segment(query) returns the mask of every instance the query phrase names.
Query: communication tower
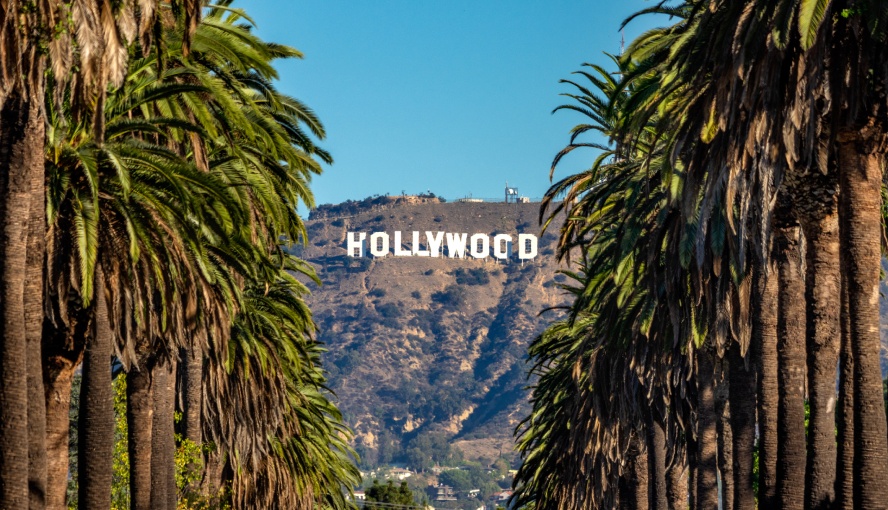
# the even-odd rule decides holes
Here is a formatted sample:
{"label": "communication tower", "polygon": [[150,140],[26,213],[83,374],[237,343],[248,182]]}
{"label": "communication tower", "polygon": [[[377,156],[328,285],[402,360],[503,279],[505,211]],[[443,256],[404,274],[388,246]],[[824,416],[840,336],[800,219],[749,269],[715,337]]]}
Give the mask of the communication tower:
{"label": "communication tower", "polygon": [[505,192],[505,203],[518,203],[519,193],[518,188],[510,187],[506,181]]}

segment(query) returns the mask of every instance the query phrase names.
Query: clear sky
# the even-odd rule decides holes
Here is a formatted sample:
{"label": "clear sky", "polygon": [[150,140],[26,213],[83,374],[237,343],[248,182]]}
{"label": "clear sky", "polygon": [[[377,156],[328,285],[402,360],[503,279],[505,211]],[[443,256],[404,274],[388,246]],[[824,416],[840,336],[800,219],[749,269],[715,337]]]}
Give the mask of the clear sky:
{"label": "clear sky", "polygon": [[[382,194],[415,194],[429,190],[448,199],[464,197],[501,197],[506,180],[523,195],[540,198],[549,185],[548,175],[553,156],[567,143],[569,129],[583,120],[578,113],[550,111],[567,100],[558,95],[571,89],[558,82],[587,62],[608,63],[602,52],[620,53],[620,23],[630,14],[653,4],[642,0],[250,0],[234,4],[245,7],[257,23],[259,35],[267,40],[294,46],[305,54],[304,60],[279,63],[281,90],[305,102],[319,114],[329,135],[322,145],[332,152],[335,162],[312,185],[318,205]],[[583,169],[591,159],[591,152],[560,163],[556,178]],[[625,32],[626,41],[667,18],[646,17],[632,22]]]}

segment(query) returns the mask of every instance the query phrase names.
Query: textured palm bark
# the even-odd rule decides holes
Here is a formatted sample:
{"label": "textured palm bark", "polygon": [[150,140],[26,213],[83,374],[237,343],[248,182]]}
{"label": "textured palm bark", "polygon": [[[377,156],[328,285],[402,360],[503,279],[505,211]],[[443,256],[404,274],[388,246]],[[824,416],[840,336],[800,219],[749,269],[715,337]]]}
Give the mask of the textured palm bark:
{"label": "textured palm bark", "polygon": [[716,401],[716,429],[718,440],[718,466],[720,481],[720,509],[725,510],[733,510],[734,489],[732,444],[733,440],[733,432],[730,425],[730,417],[729,390],[730,384],[728,380],[727,367],[724,359],[718,359],[716,363],[716,384],[715,389]]}
{"label": "textured palm bark", "polygon": [[805,289],[801,265],[801,234],[799,226],[791,220],[788,213],[780,215],[780,221],[776,226],[777,261],[779,282],[778,289],[778,377],[779,395],[778,414],[777,509],[800,509],[804,508],[805,488],[805,471],[806,459],[804,391],[806,366],[805,361]]}
{"label": "textured palm bark", "polygon": [[719,501],[717,471],[717,452],[718,448],[717,425],[714,379],[715,374],[713,354],[704,348],[698,348],[695,353],[697,368],[696,372],[697,386],[697,433],[698,437],[696,486],[697,508],[702,510],[718,509]]}
{"label": "textured palm bark", "polygon": [[778,273],[775,267],[758,264],[754,268],[754,292],[752,298],[752,328],[751,349],[757,374],[757,413],[759,453],[759,476],[758,503],[761,510],[777,510],[776,493],[777,481],[776,472],[777,450],[778,378],[777,347],[777,303]]}
{"label": "textured palm bark", "polygon": [[[686,438],[688,466],[688,496],[689,504],[688,506],[690,510],[697,510],[699,507],[697,493],[697,478],[699,473],[698,464],[698,445],[697,436]],[[692,394],[688,398],[696,404],[696,390],[692,388]]]}
{"label": "textured palm bark", "polygon": [[807,435],[808,443],[805,487],[805,507],[811,510],[831,508],[835,498],[836,460],[835,416],[837,367],[840,344],[840,317],[841,303],[837,179],[833,172],[826,175],[816,174],[807,178],[801,194],[801,217],[806,246],[805,288],[807,327],[807,387],[810,412]]}
{"label": "textured palm bark", "polygon": [[181,393],[183,402],[182,425],[182,436],[198,445],[202,443],[201,413],[202,409],[202,397],[203,359],[200,351],[196,349],[186,350],[181,350],[182,367],[181,371],[182,377],[182,389]]}
{"label": "textured palm bark", "polygon": [[[196,445],[201,445],[203,441],[201,423],[203,390],[202,386],[203,368],[203,360],[202,351],[196,345],[189,349],[180,349],[180,389],[178,393],[181,397],[182,409],[182,418],[179,429],[183,437]],[[198,473],[195,482],[184,490],[190,493],[198,493],[200,489],[200,481],[204,474],[197,471],[204,468],[196,462],[187,466],[188,471]]]}
{"label": "textured palm bark", "polygon": [[78,507],[82,509],[100,509],[111,508],[111,487],[113,467],[114,425],[113,394],[111,372],[112,338],[101,268],[96,269],[94,302],[95,318],[91,336],[87,339],[83,367],[78,433]]}
{"label": "textured palm bark", "polygon": [[734,487],[733,509],[738,510],[754,510],[756,507],[753,483],[754,457],[753,453],[755,441],[756,404],[755,391],[756,385],[754,368],[750,362],[749,367],[740,352],[740,346],[734,342],[728,353],[730,381],[730,413],[732,436],[732,452]]}
{"label": "textured palm bark", "polygon": [[841,177],[843,209],[847,216],[847,243],[843,271],[847,278],[848,286],[850,324],[854,362],[854,482],[854,504],[860,508],[881,508],[888,502],[888,478],[885,474],[888,463],[888,443],[880,364],[879,307],[879,282],[881,255],[881,196],[883,140],[872,126],[868,126],[859,131],[843,132],[838,135],[838,161]]}
{"label": "textured palm bark", "polygon": [[166,428],[161,426],[169,417],[166,387],[171,376],[167,365],[155,365],[151,371],[151,377],[153,388],[153,412],[151,446],[151,508],[159,510],[166,510],[168,486],[165,473],[170,467],[164,457],[166,453],[161,438],[166,432]]}
{"label": "textured palm bark", "polygon": [[[46,441],[47,463],[47,489],[46,508],[50,510],[67,510],[66,497],[69,462],[69,416],[72,392],[72,382],[76,367],[80,364],[83,357],[82,341],[87,335],[86,329],[92,326],[87,313],[81,313],[72,318],[70,329],[56,329],[48,322],[44,324],[43,346],[44,366],[44,384],[46,395]],[[73,339],[79,339],[80,343],[74,345]]]}
{"label": "textured palm bark", "polygon": [[636,440],[639,450],[635,456],[632,465],[633,487],[633,508],[636,510],[648,510],[648,452],[642,448],[642,439],[638,438]]}
{"label": "textured palm bark", "polygon": [[648,506],[652,509],[665,509],[668,505],[666,473],[667,458],[666,437],[663,420],[659,413],[654,408],[649,408],[648,419],[646,425],[646,433],[648,457]]}
{"label": "textured palm bark", "polygon": [[[24,305],[27,360],[28,410],[28,454],[29,464],[28,481],[30,510],[45,509],[47,486],[46,416],[46,402],[44,384],[42,342],[44,311],[44,273],[46,222],[45,209],[45,172],[41,155],[37,153],[32,156],[42,160],[32,164],[41,166],[41,172],[34,171],[31,177],[31,199],[28,232],[25,281],[24,288]],[[38,123],[36,137],[44,138],[44,123]]]}
{"label": "textured palm bark", "polygon": [[130,504],[132,510],[151,510],[151,469],[153,414],[153,390],[147,367],[143,364],[137,369],[130,370],[127,375],[127,406],[128,448],[130,472]]}
{"label": "textured palm bark", "polygon": [[639,438],[633,434],[626,456],[627,460],[619,483],[619,508],[626,510],[648,510],[648,498],[647,475],[648,468],[647,455]]}
{"label": "textured palm bark", "polygon": [[[838,462],[836,484],[836,508],[843,510],[853,510],[854,506],[853,492],[854,488],[853,478],[854,460],[854,396],[853,392],[854,370],[854,363],[852,351],[848,305],[848,296],[846,280],[843,276],[842,281],[841,340],[839,390],[839,403],[837,409],[837,456]],[[841,229],[847,228],[842,225]]]}
{"label": "textured palm bark", "polygon": [[69,416],[71,400],[72,381],[76,366],[72,364],[58,371],[46,386],[47,396],[46,427],[47,478],[46,508],[50,510],[67,510],[66,498],[69,454]]}
{"label": "textured palm bark", "polygon": [[0,269],[0,508],[18,509],[28,507],[29,448],[28,435],[28,390],[25,319],[24,312],[24,289],[27,264],[27,244],[31,197],[32,175],[38,171],[42,172],[43,124],[39,112],[42,89],[39,100],[32,98],[17,87],[4,99],[0,108],[0,161],[4,165],[0,170]]}
{"label": "textured palm bark", "polygon": [[666,482],[667,486],[668,510],[687,510],[689,503],[688,479],[686,463],[683,458],[674,460],[672,465],[667,470]]}
{"label": "textured palm bark", "polygon": [[170,510],[176,510],[178,501],[178,490],[175,475],[176,471],[175,456],[176,451],[175,434],[175,416],[176,379],[172,374],[176,374],[176,368],[178,363],[175,359],[172,363],[171,374],[165,391],[167,392],[169,419],[165,423],[161,423],[162,427],[165,426],[167,432],[163,439],[163,444],[166,451],[167,464],[169,467],[165,474],[167,478],[167,508]]}
{"label": "textured palm bark", "polygon": [[151,508],[158,510],[175,510],[176,506],[175,464],[174,459],[175,446],[174,435],[174,413],[175,409],[174,392],[174,370],[169,362],[155,365],[151,375],[154,392],[154,417],[152,427],[151,469]]}

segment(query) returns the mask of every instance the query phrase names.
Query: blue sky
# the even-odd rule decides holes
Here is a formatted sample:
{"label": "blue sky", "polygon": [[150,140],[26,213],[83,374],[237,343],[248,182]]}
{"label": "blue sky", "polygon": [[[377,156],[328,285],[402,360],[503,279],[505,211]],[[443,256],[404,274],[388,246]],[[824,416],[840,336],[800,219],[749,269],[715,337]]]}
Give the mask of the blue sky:
{"label": "blue sky", "polygon": [[[626,16],[653,3],[640,0],[349,0],[255,0],[237,2],[256,20],[258,33],[267,40],[294,46],[305,54],[304,60],[281,62],[279,89],[306,102],[320,115],[329,135],[322,145],[334,154],[335,163],[311,184],[318,204],[363,198],[375,194],[414,194],[428,190],[449,199],[466,196],[501,197],[506,180],[526,197],[540,197],[549,186],[549,170],[553,156],[567,143],[569,129],[582,120],[576,113],[550,111],[565,101],[559,94],[571,90],[558,79],[566,78],[584,62],[607,63],[603,52],[619,53],[620,45],[619,25]],[[593,154],[573,156],[560,164],[555,178],[583,169]],[[625,31],[626,42],[655,23],[664,24],[665,18],[646,18],[632,23]]]}

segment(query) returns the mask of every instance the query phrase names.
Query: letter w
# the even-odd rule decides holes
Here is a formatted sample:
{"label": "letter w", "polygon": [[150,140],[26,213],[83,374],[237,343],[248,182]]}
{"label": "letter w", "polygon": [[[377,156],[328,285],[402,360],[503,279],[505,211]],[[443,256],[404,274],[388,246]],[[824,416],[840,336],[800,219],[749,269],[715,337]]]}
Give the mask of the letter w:
{"label": "letter w", "polygon": [[467,237],[467,234],[454,234],[447,232],[446,236],[448,252],[451,258],[459,257],[460,258],[465,258]]}

